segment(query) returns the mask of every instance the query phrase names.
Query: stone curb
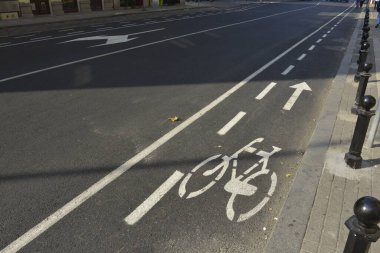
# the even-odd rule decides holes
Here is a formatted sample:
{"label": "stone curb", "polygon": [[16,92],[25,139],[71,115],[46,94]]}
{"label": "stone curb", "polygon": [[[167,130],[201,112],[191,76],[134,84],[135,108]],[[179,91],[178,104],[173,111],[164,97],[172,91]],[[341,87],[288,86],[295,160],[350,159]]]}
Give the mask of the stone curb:
{"label": "stone curb", "polygon": [[280,213],[278,221],[274,228],[266,246],[263,252],[270,253],[295,253],[300,251],[317,190],[329,146],[342,97],[343,90],[350,67],[351,60],[357,47],[356,43],[360,28],[361,16],[365,17],[362,11],[338,71],[326,101],[324,107],[304,156],[293,183],[287,199]]}

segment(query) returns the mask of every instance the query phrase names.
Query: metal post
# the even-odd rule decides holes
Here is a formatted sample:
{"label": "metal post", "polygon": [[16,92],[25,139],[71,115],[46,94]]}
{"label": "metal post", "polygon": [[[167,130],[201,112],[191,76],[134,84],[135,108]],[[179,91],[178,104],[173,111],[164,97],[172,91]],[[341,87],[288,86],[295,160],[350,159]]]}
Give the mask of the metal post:
{"label": "metal post", "polygon": [[350,230],[349,235],[346,242],[344,253],[368,253],[370,246],[372,242],[376,242],[380,236],[380,229],[377,225],[380,221],[380,201],[373,197],[367,196],[361,198],[357,200],[354,206],[354,215],[348,219],[345,223],[346,227]]}
{"label": "metal post", "polygon": [[363,99],[367,86],[369,78],[372,75],[368,73],[372,68],[372,64],[370,63],[365,63],[363,67],[363,72],[360,73],[360,76],[359,83],[356,95],[355,102],[351,109],[351,111],[353,114],[357,114],[357,110],[360,105],[360,103]]}
{"label": "metal post", "polygon": [[357,82],[359,82],[360,78],[360,73],[364,70],[364,66],[368,53],[369,43],[363,43],[363,50],[360,50],[360,53],[359,58],[357,62],[358,64],[358,68],[356,73],[354,77],[354,81]]}
{"label": "metal post", "polygon": [[370,119],[374,114],[374,112],[369,110],[376,104],[376,99],[370,95],[366,95],[357,110],[358,116],[350,147],[348,153],[346,153],[344,158],[347,165],[354,169],[357,169],[361,167],[362,158],[361,155],[362,149],[364,142]]}

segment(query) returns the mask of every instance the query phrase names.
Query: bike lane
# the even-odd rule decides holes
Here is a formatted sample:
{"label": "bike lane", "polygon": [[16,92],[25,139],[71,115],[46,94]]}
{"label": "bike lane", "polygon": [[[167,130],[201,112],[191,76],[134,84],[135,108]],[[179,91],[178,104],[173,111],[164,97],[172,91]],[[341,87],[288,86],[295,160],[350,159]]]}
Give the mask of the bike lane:
{"label": "bike lane", "polygon": [[[262,249],[265,244],[265,240],[275,222],[276,214],[284,200],[286,193],[313,128],[313,119],[317,118],[320,104],[329,87],[328,79],[334,75],[334,67],[338,64],[333,61],[324,63],[325,71],[321,74],[317,61],[312,61],[307,57],[303,59],[308,63],[302,68],[297,68],[283,76],[281,71],[287,68],[290,56],[294,60],[303,52],[311,51],[309,45],[292,53],[265,72],[229,98],[228,103],[224,103],[203,116],[202,120],[191,126],[169,142],[149,155],[141,162],[102,191],[25,248],[26,251],[57,249],[62,252],[73,251],[98,251],[177,252],[181,251],[194,252],[211,252],[219,249],[240,252]],[[260,150],[270,152],[274,146],[283,149],[270,157],[267,169],[276,173],[277,183],[269,202],[254,216],[243,222],[230,221],[227,211],[227,204],[232,192],[226,185],[231,179],[231,164],[221,179],[211,188],[197,197],[186,199],[186,194],[180,197],[179,186],[185,176],[203,160],[217,154],[229,156],[251,141],[259,138],[264,139],[252,146]],[[129,215],[164,182],[176,172],[180,171],[183,175],[168,193],[140,220],[129,226],[124,220]],[[264,175],[253,184],[257,189],[254,195],[233,201],[235,214],[246,212],[266,198],[273,187],[272,172]],[[296,101],[290,110],[283,109],[294,92],[288,87],[301,82],[307,82],[314,92],[305,94]],[[258,155],[252,157],[250,151],[239,157],[236,167],[238,176],[261,159]],[[326,59],[340,57],[345,41],[336,40],[335,43],[316,53]],[[194,172],[194,177],[187,187],[197,189],[211,182],[209,177],[201,176],[196,177]],[[246,112],[239,123],[228,131],[221,131],[227,122],[239,112]],[[273,82],[277,83],[275,87],[260,100],[256,98],[268,84]],[[67,237],[61,238],[63,231]],[[345,27],[350,27],[349,22]]]}

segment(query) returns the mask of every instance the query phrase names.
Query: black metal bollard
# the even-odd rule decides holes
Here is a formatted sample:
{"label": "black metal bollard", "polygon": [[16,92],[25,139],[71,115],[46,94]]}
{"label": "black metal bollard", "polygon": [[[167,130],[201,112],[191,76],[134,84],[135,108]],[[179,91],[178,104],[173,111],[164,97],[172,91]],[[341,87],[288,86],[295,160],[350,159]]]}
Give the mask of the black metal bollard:
{"label": "black metal bollard", "polygon": [[370,44],[366,41],[361,41],[360,45],[361,43],[361,48],[360,48],[359,53],[360,55],[360,50],[365,50],[365,48],[368,50],[370,46]]}
{"label": "black metal bollard", "polygon": [[356,73],[354,77],[354,81],[357,82],[359,82],[360,78],[360,73],[364,70],[364,66],[368,53],[369,43],[363,43],[363,50],[360,50],[359,55],[360,53],[359,58],[357,62],[358,64],[358,68]]}
{"label": "black metal bollard", "polygon": [[370,63],[365,63],[363,67],[363,72],[360,73],[360,76],[359,83],[357,91],[354,105],[352,106],[351,111],[352,113],[357,114],[357,110],[359,106],[363,106],[359,104],[363,101],[369,78],[372,75],[368,73],[372,68],[372,64]]}
{"label": "black metal bollard", "polygon": [[369,110],[376,104],[376,100],[373,96],[367,95],[363,97],[363,101],[359,104],[361,105],[357,110],[358,116],[350,147],[348,153],[346,153],[344,158],[347,165],[354,169],[360,168],[361,166],[362,159],[361,155],[362,149],[364,142],[370,119],[375,113]]}
{"label": "black metal bollard", "polygon": [[380,221],[380,201],[373,197],[367,196],[361,198],[357,200],[354,206],[354,215],[348,219],[345,223],[346,227],[350,230],[349,235],[346,242],[344,253],[368,253],[371,243],[375,242],[379,239],[380,235],[380,229],[377,225]]}
{"label": "black metal bollard", "polygon": [[361,39],[361,41],[367,41],[369,37],[369,33],[367,32],[363,32]]}

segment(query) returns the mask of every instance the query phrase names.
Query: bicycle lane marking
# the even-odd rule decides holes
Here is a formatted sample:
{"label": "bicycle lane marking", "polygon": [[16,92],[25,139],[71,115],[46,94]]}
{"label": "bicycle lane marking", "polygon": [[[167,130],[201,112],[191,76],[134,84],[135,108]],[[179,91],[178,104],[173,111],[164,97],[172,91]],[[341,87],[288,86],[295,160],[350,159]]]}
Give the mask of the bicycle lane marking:
{"label": "bicycle lane marking", "polygon": [[[86,201],[109,184],[118,178],[135,165],[157,149],[193,123],[219,104],[254,78],[304,42],[317,33],[352,7],[349,7],[340,13],[311,33],[296,43],[264,65],[242,81],[234,86],[209,104],[196,113],[179,125],[164,135],[140,152],[120,166],[95,183],[76,197],[26,232],[0,251],[0,253],[5,253],[16,252],[31,242]],[[3,79],[0,82],[2,82],[16,77]],[[93,59],[100,57],[98,56],[90,58]],[[39,72],[43,72],[41,71],[35,71],[34,73]],[[57,67],[52,67],[49,69],[57,68]],[[21,76],[29,75],[28,73]]]}

